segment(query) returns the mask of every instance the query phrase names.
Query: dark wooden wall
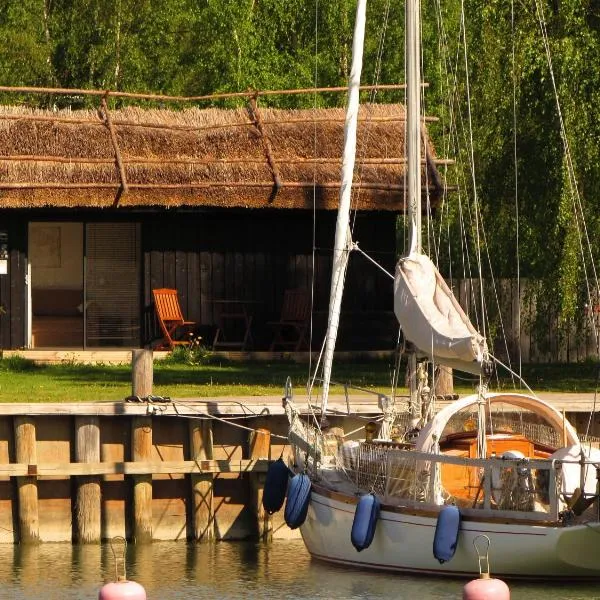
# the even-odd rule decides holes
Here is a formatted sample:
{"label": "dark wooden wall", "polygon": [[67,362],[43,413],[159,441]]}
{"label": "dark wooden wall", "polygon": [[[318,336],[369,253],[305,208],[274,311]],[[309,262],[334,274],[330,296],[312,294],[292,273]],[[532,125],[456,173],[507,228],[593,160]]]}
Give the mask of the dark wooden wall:
{"label": "dark wooden wall", "polygon": [[[198,215],[180,213],[155,215],[145,218],[143,232],[144,303],[148,315],[152,315],[151,302],[153,288],[168,287],[177,288],[185,317],[207,327],[205,334],[210,336],[209,328],[216,324],[219,308],[214,299],[249,300],[254,314],[253,334],[256,350],[268,347],[273,332],[266,323],[278,318],[284,292],[287,288],[304,288],[311,290],[314,269],[314,344],[320,344],[325,325],[336,215],[330,212],[318,214],[314,225],[312,214],[298,211],[253,211],[212,212]],[[357,253],[353,253],[348,272],[343,310],[352,319],[353,327],[341,328],[340,345],[349,349],[392,348],[396,331],[383,331],[386,339],[372,340],[369,328],[382,329],[382,321],[393,322],[392,280]],[[362,249],[392,272],[395,261],[395,215],[390,213],[360,214],[356,219],[355,236]],[[313,239],[315,250],[313,268]]]}
{"label": "dark wooden wall", "polygon": [[0,314],[0,348],[6,349],[13,348],[22,348],[25,344],[26,288],[26,277],[27,261],[26,257],[27,239],[27,221],[19,213],[8,212],[0,214],[0,229],[8,231],[9,258],[7,275],[0,275],[0,304],[4,309],[4,314]]}
{"label": "dark wooden wall", "polygon": [[[0,227],[9,231],[10,256],[9,275],[0,277],[0,301],[8,312],[0,318],[0,340],[4,348],[20,348],[25,345],[27,234],[28,221],[129,222],[140,223],[142,232],[142,276],[141,286],[143,317],[141,344],[148,344],[158,333],[152,302],[152,289],[162,287],[177,288],[185,317],[200,324],[202,333],[209,341],[217,321],[219,308],[213,300],[252,300],[254,349],[267,349],[273,333],[267,322],[278,319],[285,290],[289,288],[312,288],[314,275],[314,346],[320,346],[326,321],[336,214],[330,211],[319,213],[314,220],[311,212],[283,210],[239,210],[223,209],[203,212],[178,210],[154,212],[101,211],[0,211]],[[393,317],[393,281],[358,253],[353,252],[348,270],[346,289],[342,310],[345,314],[340,331],[339,349],[392,349],[397,330]],[[367,213],[357,215],[353,234],[362,249],[393,273],[395,259],[395,213]]]}

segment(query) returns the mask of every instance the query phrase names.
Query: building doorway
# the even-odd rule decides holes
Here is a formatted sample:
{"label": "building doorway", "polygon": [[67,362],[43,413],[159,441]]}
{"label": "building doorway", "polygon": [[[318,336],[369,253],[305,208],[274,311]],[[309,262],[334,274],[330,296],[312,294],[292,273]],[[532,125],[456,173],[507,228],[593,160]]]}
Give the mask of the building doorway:
{"label": "building doorway", "polygon": [[29,224],[28,251],[30,270],[31,318],[31,334],[30,347],[35,348],[82,348],[84,342],[83,287],[83,227],[82,223],[56,222],[33,222]]}
{"label": "building doorway", "polygon": [[30,222],[29,228],[28,254],[29,258],[31,323],[30,348],[55,348],[140,347],[140,300],[141,276],[140,225],[133,223]]}

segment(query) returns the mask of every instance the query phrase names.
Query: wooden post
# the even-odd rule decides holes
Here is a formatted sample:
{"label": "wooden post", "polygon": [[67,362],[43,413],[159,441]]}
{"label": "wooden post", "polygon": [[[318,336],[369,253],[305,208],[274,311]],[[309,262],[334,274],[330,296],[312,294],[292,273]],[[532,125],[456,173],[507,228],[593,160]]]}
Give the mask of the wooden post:
{"label": "wooden post", "polygon": [[[201,542],[209,542],[215,539],[215,522],[213,501],[214,493],[213,485],[214,479],[213,474],[191,474],[192,508],[192,520],[194,540]],[[191,420],[189,425],[191,460],[213,460],[213,435],[212,422],[208,420]]]}
{"label": "wooden post", "polygon": [[146,397],[152,394],[153,380],[153,354],[151,350],[141,349],[134,349],[132,352],[132,396],[138,396],[141,398]]}
{"label": "wooden post", "polygon": [[[266,475],[258,473],[250,473],[251,500],[256,514],[258,538],[262,541],[271,541],[273,532],[272,519],[264,509],[262,504]],[[270,459],[270,431],[265,428],[259,428],[250,433],[249,447],[250,445],[250,458],[254,460],[263,459]]]}
{"label": "wooden post", "polygon": [[453,369],[445,366],[437,369],[434,392],[435,396],[440,396],[444,397],[453,396],[454,392],[453,381]]}
{"label": "wooden post", "polygon": [[[82,476],[77,478],[76,516],[77,532],[77,538],[79,542],[84,544],[97,543],[101,542],[101,495],[100,478],[96,476]],[[84,463],[97,463],[101,461],[100,454],[100,437],[99,418],[94,416],[85,416],[75,418],[76,435],[75,440],[75,447],[76,461]]]}
{"label": "wooden post", "polygon": [[[135,543],[147,543],[152,541],[152,474],[145,475],[133,475],[133,504],[134,516],[133,537]],[[150,461],[152,452],[152,417],[134,417],[132,421],[132,461]]]}
{"label": "wooden post", "polygon": [[37,473],[36,431],[34,418],[25,416],[15,416],[14,421],[16,456],[16,462],[29,465],[29,470],[30,475],[17,477],[18,511],[20,544],[35,544],[39,542],[39,517],[38,500]]}
{"label": "wooden post", "polygon": [[[133,477],[134,484],[133,489],[133,503],[134,517],[133,536],[135,543],[147,543],[152,541],[152,474],[147,475],[137,475]],[[132,396],[146,397],[152,394],[153,374],[152,351],[143,349],[133,349],[132,354]],[[133,461],[150,461],[152,454],[152,417],[134,417],[132,421],[132,433],[131,440]]]}

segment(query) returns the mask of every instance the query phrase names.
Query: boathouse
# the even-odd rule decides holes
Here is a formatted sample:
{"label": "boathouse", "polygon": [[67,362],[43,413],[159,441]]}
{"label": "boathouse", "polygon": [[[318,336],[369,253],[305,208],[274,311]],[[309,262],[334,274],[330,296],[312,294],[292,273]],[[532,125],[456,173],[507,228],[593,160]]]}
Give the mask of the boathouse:
{"label": "boathouse", "polygon": [[[199,332],[209,345],[231,306],[242,308],[252,335],[243,349],[268,349],[274,332],[267,323],[278,320],[285,290],[314,288],[315,334],[324,326],[340,180],[344,117],[344,109],[275,109],[259,106],[257,94],[247,94],[242,108],[157,108],[156,98],[144,97],[145,106],[124,106],[124,95],[79,90],[45,96],[59,99],[58,108],[44,109],[11,105],[0,106],[0,345],[3,349],[149,347],[160,337],[154,313],[152,289],[176,288],[184,318],[197,323]],[[355,237],[364,252],[391,272],[396,258],[395,232],[404,197],[404,109],[400,104],[363,105],[360,115],[353,201]],[[381,332],[374,342],[381,349],[394,347],[388,326],[393,321],[389,278],[358,252],[351,259],[343,310],[364,326],[339,333],[342,349],[371,350],[366,333]],[[426,148],[423,193],[439,194],[441,185],[431,147]],[[71,109],[85,98],[91,109]],[[160,106],[175,106],[162,97]],[[232,330],[229,340],[240,334]]]}

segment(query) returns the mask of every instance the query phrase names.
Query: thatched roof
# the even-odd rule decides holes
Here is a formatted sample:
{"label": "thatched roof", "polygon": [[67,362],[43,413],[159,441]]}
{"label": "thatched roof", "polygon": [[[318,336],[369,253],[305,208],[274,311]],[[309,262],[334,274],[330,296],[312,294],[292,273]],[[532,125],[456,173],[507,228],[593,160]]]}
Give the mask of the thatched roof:
{"label": "thatched roof", "polygon": [[[178,111],[132,108],[110,111],[107,118],[104,111],[64,110],[52,111],[5,106],[0,109],[0,208],[79,207],[175,207],[188,206],[303,208],[312,208],[315,197],[317,208],[335,209],[338,202],[345,111],[340,109],[290,110],[266,109],[259,110],[191,109]],[[363,105],[359,116],[355,197],[358,210],[399,210],[403,207],[404,185],[404,107],[397,105]],[[439,179],[433,160],[428,160],[423,179],[434,192],[439,191]],[[434,155],[429,147],[428,159]]]}

